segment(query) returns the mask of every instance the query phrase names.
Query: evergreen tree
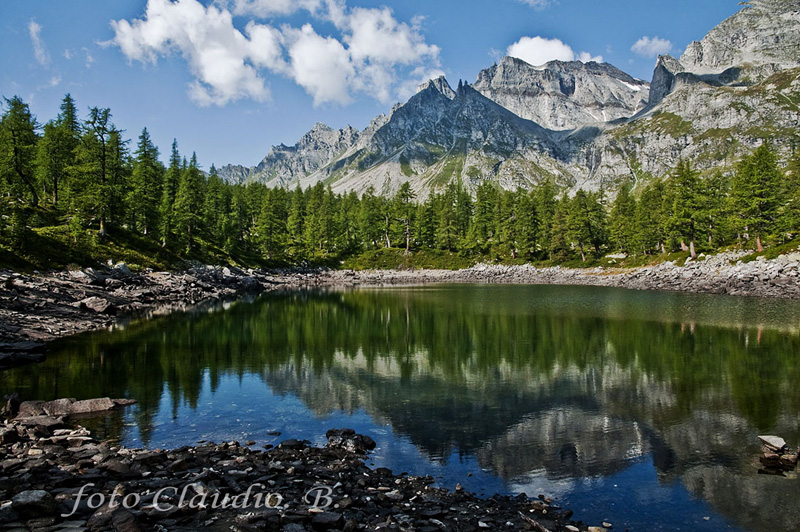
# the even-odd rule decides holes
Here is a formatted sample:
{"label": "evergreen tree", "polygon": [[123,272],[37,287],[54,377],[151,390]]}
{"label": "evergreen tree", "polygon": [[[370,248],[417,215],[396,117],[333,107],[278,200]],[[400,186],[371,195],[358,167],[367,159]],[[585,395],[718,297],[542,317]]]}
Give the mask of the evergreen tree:
{"label": "evergreen tree", "polygon": [[467,234],[467,248],[474,250],[480,253],[485,253],[489,251],[490,243],[495,234],[494,216],[498,194],[495,186],[492,182],[484,181],[476,188],[476,199],[474,207],[474,212]]}
{"label": "evergreen tree", "polygon": [[69,169],[75,162],[75,151],[76,143],[67,129],[58,125],[56,122],[51,121],[44,125],[44,133],[37,146],[36,163],[36,169],[37,179],[45,193],[50,195],[52,206],[57,206],[59,202],[59,195],[66,182]]}
{"label": "evergreen tree", "polygon": [[634,239],[636,248],[647,255],[654,251],[663,253],[666,240],[666,223],[664,214],[665,196],[665,186],[661,180],[654,180],[647,185],[642,192],[641,198],[636,204],[635,227],[635,235]]}
{"label": "evergreen tree", "polygon": [[99,225],[99,236],[103,239],[106,235],[109,216],[113,217],[112,210],[116,205],[119,191],[115,190],[123,173],[121,167],[124,162],[124,150],[119,133],[112,125],[110,109],[90,108],[89,116],[83,126],[83,134],[77,150],[76,165],[72,167],[72,174],[70,178],[70,197],[73,233],[77,234],[90,223],[95,222]]}
{"label": "evergreen tree", "polygon": [[[231,190],[218,175],[216,169],[213,164],[210,169],[206,184],[206,191],[204,199],[203,214],[204,225],[206,226],[209,240],[219,246],[224,247],[227,235],[224,225],[225,216],[230,212],[231,204]],[[262,208],[258,208],[259,214]]]}
{"label": "evergreen tree", "polygon": [[586,247],[592,246],[595,256],[599,258],[601,254],[601,248],[606,240],[606,224],[604,207],[601,202],[601,194],[586,192],[580,188],[571,202],[567,219],[568,239],[575,243],[581,255],[582,260],[586,262]]}
{"label": "evergreen tree", "polygon": [[690,242],[688,247],[692,260],[697,257],[695,244],[699,220],[701,216],[702,198],[702,184],[698,173],[693,169],[688,161],[680,160],[668,182],[668,225],[672,236],[680,241],[682,250],[687,250],[686,241]]}
{"label": "evergreen tree", "polygon": [[745,158],[739,163],[732,185],[732,198],[735,211],[739,218],[741,228],[756,237],[756,247],[759,252],[763,251],[763,239],[771,234],[777,227],[777,217],[779,204],[778,195],[780,184],[780,174],[775,155],[765,142],[751,155]]}
{"label": "evergreen tree", "polygon": [[290,244],[293,255],[301,254],[303,249],[303,238],[305,226],[305,217],[306,209],[305,194],[298,185],[292,194],[289,202],[290,204],[287,222]]}
{"label": "evergreen tree", "polygon": [[0,119],[0,192],[6,193],[17,199],[26,201],[34,206],[38,205],[39,197],[35,171],[36,147],[39,138],[37,132],[38,127],[35,118],[31,113],[28,104],[24,103],[17,95],[10,99],[4,99],[7,109]]}
{"label": "evergreen tree", "polygon": [[551,179],[547,179],[534,188],[533,195],[535,208],[538,214],[537,236],[536,238],[538,247],[548,252],[550,248],[550,243],[553,233],[552,226],[558,201],[557,196],[557,188],[555,184]]}
{"label": "evergreen tree", "polygon": [[152,142],[148,130],[144,128],[139,138],[135,155],[133,168],[127,201],[129,218],[133,229],[141,232],[145,235],[154,235],[159,225],[160,204],[163,196],[162,188],[164,177],[164,168],[158,159],[159,153],[157,148]]}
{"label": "evergreen tree", "polygon": [[413,225],[416,209],[414,208],[413,201],[417,196],[411,189],[410,182],[404,182],[398,190],[393,199],[393,207],[395,218],[401,225],[402,229],[402,235],[405,246],[405,253],[409,253],[410,249],[413,231]]}
{"label": "evergreen tree", "polygon": [[610,236],[613,244],[621,253],[628,254],[634,249],[636,205],[636,200],[631,193],[631,184],[622,184],[612,205],[609,221]]}
{"label": "evergreen tree", "polygon": [[568,238],[571,204],[570,200],[566,194],[564,194],[556,203],[552,220],[549,247],[550,260],[561,262],[566,261],[570,249]]}
{"label": "evergreen tree", "polygon": [[177,140],[174,139],[171,148],[171,153],[169,163],[169,167],[165,174],[162,186],[161,196],[158,215],[159,221],[159,233],[161,240],[161,245],[164,247],[171,243],[173,233],[175,229],[174,218],[174,209],[175,199],[181,178],[181,158],[178,149]]}
{"label": "evergreen tree", "polygon": [[182,173],[175,200],[174,213],[174,219],[177,239],[180,244],[186,246],[187,253],[194,248],[195,241],[201,231],[203,202],[204,198],[204,178],[197,165],[196,154],[193,153],[191,160],[188,166]]}
{"label": "evergreen tree", "polygon": [[282,257],[285,251],[287,232],[287,216],[285,191],[280,188],[270,189],[264,194],[263,201],[257,224],[257,231],[259,244],[263,257],[269,260],[274,260]]}
{"label": "evergreen tree", "polygon": [[457,198],[457,189],[451,184],[446,189],[444,194],[435,194],[434,200],[435,210],[438,214],[437,219],[437,225],[435,235],[435,245],[438,249],[450,251],[455,250],[458,239],[458,224],[456,204]]}

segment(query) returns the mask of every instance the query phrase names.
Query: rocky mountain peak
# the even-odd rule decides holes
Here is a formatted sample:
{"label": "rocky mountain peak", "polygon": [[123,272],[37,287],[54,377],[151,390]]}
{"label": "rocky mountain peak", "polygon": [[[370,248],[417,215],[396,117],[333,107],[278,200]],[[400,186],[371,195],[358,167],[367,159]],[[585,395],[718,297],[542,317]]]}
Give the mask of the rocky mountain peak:
{"label": "rocky mountain peak", "polygon": [[632,116],[646,105],[649,97],[649,84],[631,77],[610,64],[552,61],[542,66],[533,66],[518,58],[504,57],[499,63],[480,72],[473,87],[480,93],[521,117],[535,122],[548,129],[557,131],[575,129],[588,124],[602,123]]}
{"label": "rocky mountain peak", "polygon": [[439,77],[428,81],[419,86],[417,92],[421,92],[429,88],[432,88],[451,100],[455,98],[456,94],[450,86],[444,75]]}
{"label": "rocky mountain peak", "polygon": [[687,71],[697,74],[719,74],[732,67],[747,65],[774,65],[779,68],[792,68],[800,65],[800,0],[751,0],[743,3],[744,8],[715,27],[702,40],[691,43],[679,60]]}

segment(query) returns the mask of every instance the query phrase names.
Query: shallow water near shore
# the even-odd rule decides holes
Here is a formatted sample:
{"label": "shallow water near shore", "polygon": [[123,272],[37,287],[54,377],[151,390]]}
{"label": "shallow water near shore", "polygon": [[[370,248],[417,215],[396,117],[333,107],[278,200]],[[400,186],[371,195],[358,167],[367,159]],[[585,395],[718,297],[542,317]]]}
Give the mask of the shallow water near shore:
{"label": "shallow water near shore", "polygon": [[443,487],[461,486],[478,494],[508,493],[547,494],[575,512],[574,518],[595,525],[607,520],[620,530],[723,530],[792,531],[800,529],[800,484],[794,471],[783,478],[759,474],[757,434],[776,433],[796,447],[800,440],[800,304],[790,301],[563,286],[434,285],[413,287],[287,292],[143,321],[108,331],[80,335],[53,342],[48,362],[0,373],[0,392],[18,391],[23,399],[129,397],[140,403],[122,412],[83,422],[99,437],[116,439],[126,446],[172,448],[201,441],[255,440],[259,446],[297,437],[323,445],[326,429],[348,427],[373,437],[378,445],[368,463],[414,474],[432,474]]}

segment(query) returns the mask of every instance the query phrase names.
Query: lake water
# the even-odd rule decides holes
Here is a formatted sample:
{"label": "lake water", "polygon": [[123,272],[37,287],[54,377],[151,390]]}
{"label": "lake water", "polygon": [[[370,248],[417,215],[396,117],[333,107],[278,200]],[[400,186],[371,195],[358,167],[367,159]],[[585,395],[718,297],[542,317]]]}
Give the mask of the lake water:
{"label": "lake water", "polygon": [[794,302],[587,287],[435,285],[419,287],[282,293],[144,321],[58,341],[46,363],[0,373],[0,393],[19,392],[23,399],[126,397],[138,400],[136,407],[86,423],[101,437],[116,439],[126,446],[176,447],[201,441],[256,440],[260,446],[296,437],[324,445],[326,429],[349,427],[373,437],[378,445],[368,463],[414,474],[432,474],[441,486],[452,488],[458,483],[477,494],[510,493],[547,494],[588,524],[613,523],[616,529],[638,531],[800,530],[800,484],[794,472],[782,477],[759,474],[758,434],[778,434],[793,446],[800,444],[800,305]]}

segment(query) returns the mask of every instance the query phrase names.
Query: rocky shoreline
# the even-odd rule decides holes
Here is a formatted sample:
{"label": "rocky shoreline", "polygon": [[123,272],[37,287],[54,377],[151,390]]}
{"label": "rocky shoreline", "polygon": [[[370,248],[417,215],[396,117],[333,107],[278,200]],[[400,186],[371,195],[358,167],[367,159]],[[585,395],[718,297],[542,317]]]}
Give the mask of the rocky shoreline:
{"label": "rocky shoreline", "polygon": [[132,272],[122,263],[101,271],[91,269],[28,275],[0,270],[0,369],[43,360],[47,341],[77,333],[111,326],[121,318],[144,317],[261,292],[309,287],[347,287],[437,283],[483,283],[593,285],[645,290],[677,291],[779,298],[800,299],[800,253],[792,253],[770,260],[762,259],[746,263],[739,260],[745,253],[728,252],[692,260],[682,267],[670,262],[638,268],[601,268],[577,269],[558,267],[509,266],[480,264],[468,269],[454,271],[444,270],[277,270],[271,271],[243,270],[231,267],[198,266],[182,272]]}
{"label": "rocky shoreline", "polygon": [[[371,469],[363,463],[369,450],[375,447],[374,441],[349,429],[328,430],[326,447],[310,447],[307,441],[285,440],[276,447],[255,448],[255,442],[208,443],[171,450],[128,449],[93,439],[87,429],[68,423],[63,416],[19,415],[0,424],[0,529],[45,532],[77,530],[131,532],[157,531],[184,532],[200,530],[246,532],[261,530],[306,531],[404,530],[421,532],[499,530],[524,530],[560,532],[605,531],[604,527],[590,527],[571,520],[572,511],[562,509],[542,494],[538,498],[499,496],[483,499],[457,488],[453,491],[432,487],[433,478],[395,474],[384,468]],[[23,412],[36,414],[23,402]]]}

